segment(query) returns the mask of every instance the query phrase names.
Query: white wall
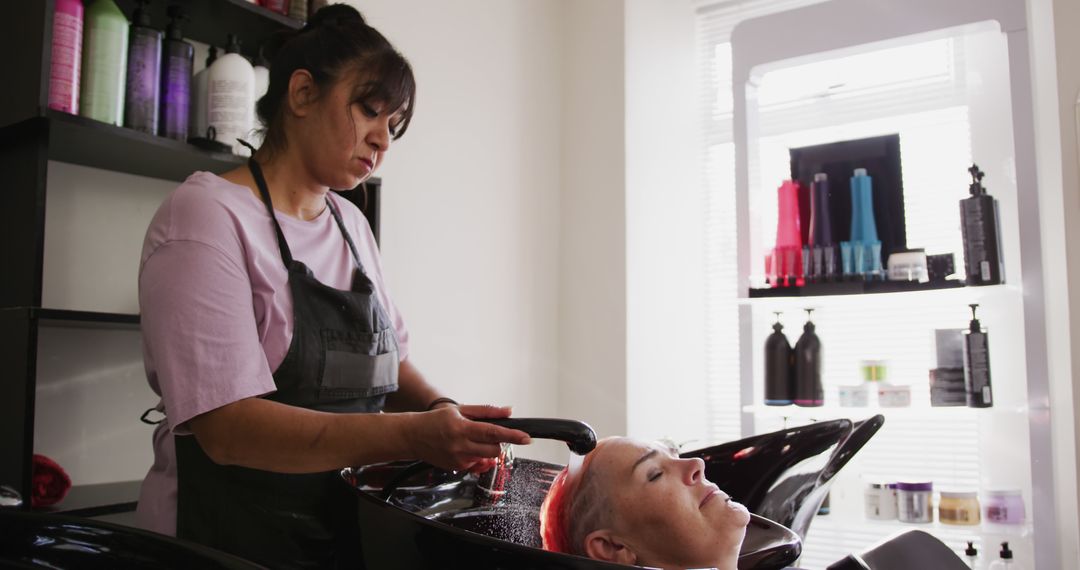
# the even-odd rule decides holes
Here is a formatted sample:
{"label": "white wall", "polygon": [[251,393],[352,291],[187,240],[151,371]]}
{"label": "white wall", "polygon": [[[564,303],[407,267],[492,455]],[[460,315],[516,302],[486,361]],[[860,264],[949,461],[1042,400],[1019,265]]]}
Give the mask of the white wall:
{"label": "white wall", "polygon": [[1072,355],[1080,353],[1080,310],[1071,285],[1080,279],[1080,228],[1074,221],[1080,213],[1080,169],[1078,158],[1076,101],[1080,90],[1080,68],[1076,64],[1076,54],[1080,52],[1080,39],[1074,31],[1080,26],[1080,7],[1074,0],[1027,0],[1031,50],[1037,165],[1045,279],[1046,333],[1050,375],[1051,429],[1053,441],[1054,496],[1059,505],[1057,526],[1060,561],[1080,560],[1080,533],[1077,479],[1080,436],[1080,418],[1076,413],[1080,399],[1075,379],[1080,378],[1080,360]]}
{"label": "white wall", "polygon": [[[416,114],[407,134],[393,146],[380,173],[384,180],[382,247],[387,282],[410,327],[412,359],[446,392],[462,402],[511,404],[517,416],[556,416],[559,388],[559,218],[560,214],[562,47],[559,42],[563,4],[549,0],[456,0],[448,3],[417,0],[355,0],[350,2],[412,62],[418,83]],[[548,458],[566,459],[563,450]],[[520,452],[536,456],[540,449]]]}
{"label": "white wall", "polygon": [[563,35],[561,145],[562,160],[559,244],[559,391],[558,414],[563,417],[581,419],[594,427],[600,437],[627,433],[627,323],[626,300],[627,291],[625,166],[624,63],[624,1],[618,0],[561,1],[558,5],[562,14]]}
{"label": "white wall", "polygon": [[698,96],[694,9],[690,0],[627,0],[626,9],[625,61],[627,301],[627,435],[645,438],[668,437],[679,443],[694,440],[699,447],[706,432],[704,248],[705,197],[701,180],[703,170],[701,116]]}

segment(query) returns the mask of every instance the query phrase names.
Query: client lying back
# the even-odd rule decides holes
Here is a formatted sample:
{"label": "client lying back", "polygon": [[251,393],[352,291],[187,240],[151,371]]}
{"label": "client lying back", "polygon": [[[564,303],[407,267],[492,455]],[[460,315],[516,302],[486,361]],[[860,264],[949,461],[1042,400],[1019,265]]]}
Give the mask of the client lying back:
{"label": "client lying back", "polygon": [[741,545],[750,516],[746,509],[704,478],[704,463],[700,458],[682,459],[668,446],[624,437],[605,438],[578,464],[571,464],[557,476],[541,508],[541,532],[545,549],[617,563],[668,569],[711,568],[735,570]]}

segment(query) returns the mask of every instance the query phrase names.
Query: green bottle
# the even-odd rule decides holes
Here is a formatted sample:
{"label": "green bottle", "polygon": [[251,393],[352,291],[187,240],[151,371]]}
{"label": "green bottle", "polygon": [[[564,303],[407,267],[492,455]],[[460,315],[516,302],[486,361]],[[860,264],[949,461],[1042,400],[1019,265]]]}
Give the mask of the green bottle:
{"label": "green bottle", "polygon": [[82,116],[118,126],[123,122],[128,43],[128,20],[113,0],[96,0],[85,10],[85,18],[80,112]]}

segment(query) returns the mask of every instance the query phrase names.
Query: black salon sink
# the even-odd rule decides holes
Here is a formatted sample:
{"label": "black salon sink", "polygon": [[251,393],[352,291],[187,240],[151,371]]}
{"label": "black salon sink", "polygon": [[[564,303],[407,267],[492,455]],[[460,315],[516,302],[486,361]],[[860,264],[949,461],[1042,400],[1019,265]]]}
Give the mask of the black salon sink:
{"label": "black salon sink", "polygon": [[90,569],[131,570],[257,570],[263,567],[224,553],[190,542],[135,528],[76,517],[11,509],[0,509],[0,568],[21,568],[78,570]]}

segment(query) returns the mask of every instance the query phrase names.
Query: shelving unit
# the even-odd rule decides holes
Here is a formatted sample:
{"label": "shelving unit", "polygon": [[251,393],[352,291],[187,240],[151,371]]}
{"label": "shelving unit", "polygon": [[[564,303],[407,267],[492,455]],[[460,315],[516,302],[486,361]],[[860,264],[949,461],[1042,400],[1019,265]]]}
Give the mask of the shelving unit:
{"label": "shelving unit", "polygon": [[[194,171],[223,172],[245,164],[246,158],[224,153],[207,151],[187,143],[138,132],[47,108],[52,20],[56,0],[30,0],[13,3],[0,43],[5,52],[15,54],[8,78],[10,103],[0,110],[0,166],[5,174],[5,207],[0,210],[0,258],[5,259],[5,278],[0,281],[0,365],[5,374],[0,394],[0,483],[17,489],[29,509],[31,492],[31,456],[34,452],[36,394],[41,357],[70,363],[57,343],[75,333],[80,342],[111,335],[111,342],[137,343],[139,315],[75,310],[43,306],[42,296],[49,161],[53,161],[180,183]],[[245,55],[254,56],[259,46],[274,34],[298,29],[304,24],[243,0],[186,0],[182,3],[189,17],[184,27],[186,39],[223,46],[228,33],[239,34]],[[66,500],[50,510],[91,516],[132,509],[138,493],[137,480],[81,485],[77,482]],[[362,190],[342,193],[365,213],[378,239],[381,179],[370,179]],[[154,28],[165,29],[167,2],[151,4],[151,21]],[[130,19],[135,0],[116,0]],[[92,433],[95,427],[87,424],[78,429]],[[41,353],[46,343],[50,354]]]}
{"label": "shelving unit", "polygon": [[[931,0],[912,0],[886,20],[880,20],[881,5],[854,0],[835,0],[743,22],[732,34],[735,156],[739,296],[739,348],[742,424],[745,436],[778,421],[806,422],[841,417],[859,419],[879,412],[887,416],[885,427],[838,477],[833,490],[833,514],[819,518],[811,527],[806,546],[814,548],[815,529],[833,551],[857,551],[893,532],[916,527],[940,535],[953,549],[962,535],[1010,536],[1022,543],[1022,560],[1034,559],[1037,568],[1061,568],[1054,528],[1057,508],[1048,489],[1054,488],[1052,471],[1031,467],[1050,461],[1049,404],[1042,265],[1033,140],[1026,22],[1022,4],[958,0],[945,9]],[[980,104],[969,119],[994,137],[970,130],[971,154],[1009,164],[1009,182],[996,188],[1010,199],[1002,222],[1011,270],[1005,286],[910,290],[891,284],[826,284],[797,289],[751,290],[745,287],[759,264],[754,222],[761,212],[753,203],[765,190],[752,171],[767,160],[756,153],[764,129],[758,107],[765,74],[815,60],[838,59],[854,54],[965,34],[995,34],[996,68],[979,79],[996,82],[998,99]],[[891,453],[925,460],[909,462],[911,473],[928,472],[978,492],[999,484],[991,480],[998,470],[1021,489],[1028,507],[1029,523],[1023,527],[924,525],[862,520],[860,466],[874,476],[898,467]],[[761,405],[761,351],[774,311],[799,311],[804,308],[818,308],[815,318],[826,355],[826,403],[822,408],[772,407]],[[993,310],[979,316],[991,334],[991,357],[995,374],[995,409],[929,408],[926,370],[931,367],[933,328],[966,328],[965,304],[985,301]],[[829,386],[858,383],[857,358],[890,359],[889,380],[913,386],[911,408],[838,407],[831,404]],[[805,30],[837,21],[875,21],[873,28],[845,28],[829,34],[804,34]],[[932,444],[946,429],[963,445],[954,454]],[[793,346],[804,317],[782,321]],[[861,352],[844,351],[845,362],[828,370],[830,357],[857,343]],[[824,313],[837,315],[830,330],[816,318]],[[892,340],[903,340],[904,353],[890,352]],[[821,105],[836,112],[843,109],[844,100]],[[803,37],[801,42],[774,42],[771,37]],[[797,113],[813,114],[818,110],[798,107]],[[779,140],[774,123],[767,135]],[[911,348],[925,337],[926,349]]]}

